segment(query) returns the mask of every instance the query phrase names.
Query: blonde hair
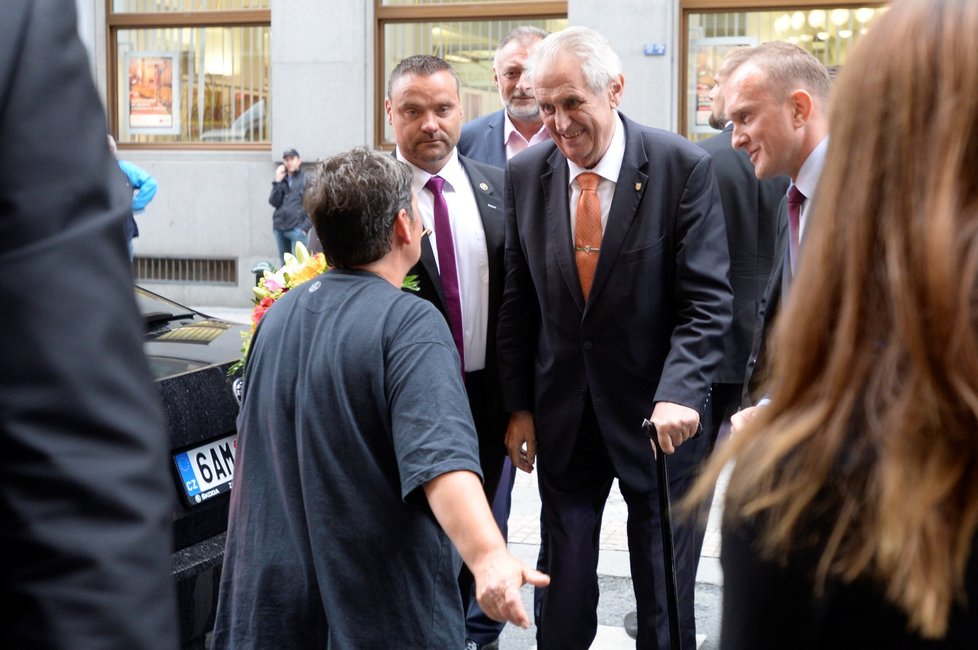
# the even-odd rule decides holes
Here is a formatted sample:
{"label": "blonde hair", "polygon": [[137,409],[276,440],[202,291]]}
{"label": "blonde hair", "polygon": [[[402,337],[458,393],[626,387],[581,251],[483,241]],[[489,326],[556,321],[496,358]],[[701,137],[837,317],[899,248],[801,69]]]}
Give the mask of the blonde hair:
{"label": "blonde hair", "polygon": [[825,521],[815,585],[820,590],[827,580],[872,579],[907,616],[910,628],[928,639],[944,636],[955,600],[964,600],[964,575],[978,524],[978,127],[978,47],[978,4],[972,0],[897,0],[860,41],[835,84],[830,115],[831,140],[799,272],[775,330],[771,403],[713,459],[691,498],[702,497],[728,459],[737,458],[727,490],[725,516],[734,520],[758,518],[758,548],[768,557],[785,559],[813,520]]}

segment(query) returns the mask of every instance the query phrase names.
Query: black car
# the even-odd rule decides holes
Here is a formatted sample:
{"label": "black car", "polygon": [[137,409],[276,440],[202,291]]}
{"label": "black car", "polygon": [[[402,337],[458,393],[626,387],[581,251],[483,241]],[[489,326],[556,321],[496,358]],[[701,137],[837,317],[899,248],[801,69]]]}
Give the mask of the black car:
{"label": "black car", "polygon": [[238,406],[228,368],[240,358],[241,334],[248,327],[207,316],[136,286],[136,296],[145,324],[145,349],[162,398],[170,438],[171,471],[176,491],[173,520],[174,544],[172,571],[177,586],[182,648],[205,648],[205,639],[213,627],[223,557],[230,491],[233,484],[234,462]]}

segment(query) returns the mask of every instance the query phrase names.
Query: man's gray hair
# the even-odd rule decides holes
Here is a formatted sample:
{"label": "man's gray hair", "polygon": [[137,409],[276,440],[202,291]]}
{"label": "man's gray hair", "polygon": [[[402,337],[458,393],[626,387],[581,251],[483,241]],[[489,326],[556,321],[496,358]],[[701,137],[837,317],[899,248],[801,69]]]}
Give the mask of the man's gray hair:
{"label": "man's gray hair", "polygon": [[493,66],[498,68],[498,60],[499,52],[511,42],[515,41],[524,46],[527,47],[546,38],[551,33],[541,28],[524,24],[513,29],[501,38],[497,46],[493,61]]}
{"label": "man's gray hair", "polygon": [[409,167],[388,153],[358,147],[318,162],[315,166],[308,186],[305,191],[304,206],[315,226],[328,264],[340,268],[349,268],[370,263],[382,258],[391,248],[394,220],[402,209],[412,215],[412,173]]}
{"label": "man's gray hair", "polygon": [[562,56],[571,55],[577,57],[586,84],[593,93],[602,93],[621,74],[622,68],[620,59],[605,37],[593,29],[581,26],[573,26],[550,35],[534,48],[526,64],[531,76],[555,62]]}

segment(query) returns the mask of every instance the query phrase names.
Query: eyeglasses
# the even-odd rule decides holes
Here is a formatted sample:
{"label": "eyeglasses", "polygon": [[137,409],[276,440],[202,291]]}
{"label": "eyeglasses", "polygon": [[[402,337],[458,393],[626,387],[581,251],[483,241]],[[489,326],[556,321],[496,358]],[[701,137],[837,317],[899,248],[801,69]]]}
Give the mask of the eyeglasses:
{"label": "eyeglasses", "polygon": [[424,228],[421,234],[422,239],[430,236],[433,232],[434,231],[430,228]]}

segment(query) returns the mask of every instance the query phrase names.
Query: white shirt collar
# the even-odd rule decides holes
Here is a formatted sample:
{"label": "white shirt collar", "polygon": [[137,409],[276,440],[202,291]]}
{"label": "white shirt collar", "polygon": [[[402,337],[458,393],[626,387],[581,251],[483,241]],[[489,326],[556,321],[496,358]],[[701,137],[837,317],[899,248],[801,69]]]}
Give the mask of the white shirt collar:
{"label": "white shirt collar", "polygon": [[625,152],[625,140],[624,127],[620,115],[616,110],[615,130],[607,151],[593,168],[587,169],[579,166],[568,159],[569,182],[573,182],[580,173],[591,172],[598,174],[601,178],[609,180],[613,183],[617,183]]}
{"label": "white shirt collar", "polygon": [[441,176],[450,188],[455,189],[468,182],[468,178],[465,173],[459,160],[457,148],[453,148],[451,154],[437,174],[432,174],[418,167],[406,159],[398,148],[396,153],[397,159],[411,166],[413,173],[412,188],[415,193],[419,193],[433,175]]}
{"label": "white shirt collar", "polygon": [[803,195],[808,199],[812,198],[816,191],[826,155],[828,143],[828,137],[824,137],[812,151],[803,164],[795,180],[794,184]]}

